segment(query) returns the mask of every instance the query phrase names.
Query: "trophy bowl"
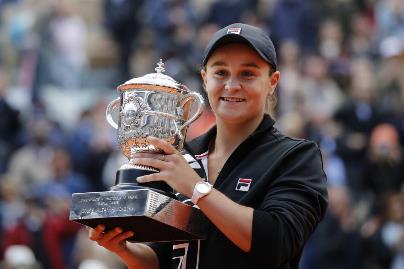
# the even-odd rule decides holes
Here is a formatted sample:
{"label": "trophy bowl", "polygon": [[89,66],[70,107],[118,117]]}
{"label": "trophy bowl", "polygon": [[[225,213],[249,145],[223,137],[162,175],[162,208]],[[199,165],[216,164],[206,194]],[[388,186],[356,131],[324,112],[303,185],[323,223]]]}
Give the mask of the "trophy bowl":
{"label": "trophy bowl", "polygon": [[[191,92],[185,85],[179,83],[170,77],[164,74],[164,65],[161,59],[156,68],[156,73],[151,73],[139,78],[134,78],[117,87],[120,96],[109,104],[106,111],[106,117],[109,124],[117,130],[118,134],[118,142],[121,152],[130,160],[117,171],[116,184],[110,190],[129,189],[136,189],[146,187],[151,188],[168,196],[172,195],[169,186],[163,182],[153,182],[141,184],[137,183],[136,178],[143,175],[158,172],[156,168],[137,165],[133,164],[133,154],[138,152],[161,153],[160,149],[156,148],[152,145],[148,144],[147,137],[152,136],[165,140],[181,152],[188,126],[199,117],[202,112],[204,103],[201,95],[195,92]],[[118,124],[112,118],[113,111],[119,109],[119,113]],[[190,112],[193,102],[198,105],[195,113],[191,117]]]}
{"label": "trophy bowl", "polygon": [[[137,177],[153,173],[159,172],[157,168],[133,164],[134,154],[138,152],[163,153],[161,150],[148,143],[147,137],[152,136],[165,140],[178,150],[182,150],[188,126],[199,117],[202,112],[204,103],[201,95],[191,91],[184,85],[164,74],[164,65],[161,59],[156,68],[156,73],[147,74],[141,77],[134,78],[117,87],[120,96],[109,104],[106,110],[106,118],[108,123],[117,130],[117,139],[120,150],[129,160],[117,170],[115,185],[105,192],[73,193],[72,198],[72,206],[70,212],[70,219],[87,226],[95,227],[99,224],[104,224],[107,230],[119,226],[125,230],[132,229],[136,234],[136,238],[130,238],[129,241],[144,242],[193,240],[203,238],[204,228],[207,222],[200,210],[194,207],[184,204],[176,199],[172,189],[163,181],[144,183],[137,183]],[[113,117],[114,111],[118,111],[118,118],[117,123]],[[193,103],[197,104],[195,112],[191,115]]]}

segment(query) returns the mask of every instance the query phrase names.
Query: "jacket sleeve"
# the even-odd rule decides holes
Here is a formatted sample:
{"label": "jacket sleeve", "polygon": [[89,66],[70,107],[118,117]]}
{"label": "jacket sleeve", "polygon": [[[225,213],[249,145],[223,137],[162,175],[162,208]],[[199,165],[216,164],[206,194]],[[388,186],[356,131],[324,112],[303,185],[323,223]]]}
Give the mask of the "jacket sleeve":
{"label": "jacket sleeve", "polygon": [[314,230],[319,222],[324,216],[328,202],[328,198],[326,184],[326,178],[323,168],[321,155],[316,143],[305,141],[294,146],[285,153],[278,164],[277,173],[272,175],[273,179],[263,200],[260,206],[254,210],[253,217],[252,244],[250,254],[256,259],[267,266],[272,268],[276,268],[288,261],[292,260],[299,256],[307,239]]}

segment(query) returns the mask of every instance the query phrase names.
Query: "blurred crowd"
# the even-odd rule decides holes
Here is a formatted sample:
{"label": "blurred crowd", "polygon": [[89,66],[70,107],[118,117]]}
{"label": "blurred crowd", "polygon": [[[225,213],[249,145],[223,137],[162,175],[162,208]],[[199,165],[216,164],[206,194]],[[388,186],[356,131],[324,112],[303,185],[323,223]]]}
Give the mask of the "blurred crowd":
{"label": "blurred crowd", "polygon": [[[304,248],[300,269],[404,269],[404,0],[336,0],[332,1],[310,0],[152,0],[0,0],[0,268],[87,269],[124,268],[118,259],[88,240],[86,229],[68,220],[71,193],[108,190],[114,183],[115,172],[125,159],[117,148],[116,131],[104,120],[107,103],[117,97],[116,87],[131,78],[153,72],[160,57],[165,63],[166,73],[194,90],[204,94],[199,75],[202,51],[213,32],[229,23],[244,22],[262,27],[272,37],[277,49],[282,80],[278,88],[278,105],[272,113],[278,127],[291,136],[315,140],[321,148],[329,187],[329,207],[327,215]],[[188,139],[195,137],[214,123],[214,117],[207,106],[202,116],[189,128]]]}

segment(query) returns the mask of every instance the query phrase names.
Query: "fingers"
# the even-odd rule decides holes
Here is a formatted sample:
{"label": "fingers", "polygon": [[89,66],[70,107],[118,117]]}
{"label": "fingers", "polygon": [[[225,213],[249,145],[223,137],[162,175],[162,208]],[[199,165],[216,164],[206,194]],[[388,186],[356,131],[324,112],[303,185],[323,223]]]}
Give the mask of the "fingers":
{"label": "fingers", "polygon": [[101,224],[99,225],[95,228],[94,229],[90,228],[89,229],[89,238],[94,241],[95,241],[99,240],[102,234],[105,229],[105,226]]}
{"label": "fingers", "polygon": [[119,244],[123,241],[133,236],[135,234],[131,231],[129,231],[123,232],[122,228],[118,227],[117,227],[104,235],[101,239],[96,242],[101,246],[103,246],[109,248],[113,248],[113,246]]}
{"label": "fingers", "polygon": [[134,235],[134,232],[130,231],[125,231],[127,232],[124,232],[118,235],[114,238],[113,239],[114,242],[117,243],[121,242],[128,239]]}
{"label": "fingers", "polygon": [[157,159],[163,161],[167,161],[167,156],[166,154],[150,153],[136,153],[133,157],[135,158],[133,159],[144,158],[150,158]]}
{"label": "fingers", "polygon": [[136,178],[136,181],[140,182],[138,183],[143,183],[155,181],[161,181],[163,180],[159,174],[160,173],[154,173],[152,174],[151,174],[143,176]]}
{"label": "fingers", "polygon": [[115,249],[124,241],[129,238],[133,236],[135,234],[131,231],[129,231],[123,232],[122,228],[118,227],[117,227],[110,231],[104,233],[105,227],[104,225],[99,225],[95,228],[89,230],[89,235],[90,239],[98,243],[98,245],[102,246],[108,249],[113,251]]}
{"label": "fingers", "polygon": [[167,162],[159,159],[151,158],[135,158],[133,162],[134,164],[148,166],[161,170],[167,165]]}
{"label": "fingers", "polygon": [[166,141],[165,140],[154,137],[149,136],[148,138],[147,136],[147,141],[154,146],[162,150],[167,154],[173,154],[177,152],[177,151],[171,144]]}
{"label": "fingers", "polygon": [[97,242],[98,242],[98,244],[103,246],[104,245],[123,232],[122,228],[118,227],[117,227],[112,230],[106,233],[102,236],[100,238]]}

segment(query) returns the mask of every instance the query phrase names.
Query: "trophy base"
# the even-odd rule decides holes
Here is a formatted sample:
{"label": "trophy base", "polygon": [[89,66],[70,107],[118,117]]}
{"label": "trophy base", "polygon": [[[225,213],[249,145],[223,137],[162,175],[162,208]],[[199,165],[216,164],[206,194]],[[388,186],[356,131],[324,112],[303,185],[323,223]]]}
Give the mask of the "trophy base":
{"label": "trophy base", "polygon": [[131,242],[155,242],[195,240],[204,239],[207,226],[207,219],[200,210],[182,203],[170,197],[149,189],[139,189],[135,190],[127,190],[83,193],[74,193],[72,196],[72,206],[70,212],[70,220],[80,223],[80,224],[94,228],[99,224],[105,225],[107,231],[120,226],[124,231],[131,230],[136,234],[127,240]]}
{"label": "trophy base", "polygon": [[110,188],[111,191],[130,190],[146,189],[150,189],[157,192],[175,199],[176,198],[173,192],[173,190],[168,184],[163,181],[157,181],[142,183],[138,183],[136,179],[141,176],[152,174],[157,172],[151,170],[132,168],[127,169],[119,169],[116,173],[116,180],[115,185]]}

